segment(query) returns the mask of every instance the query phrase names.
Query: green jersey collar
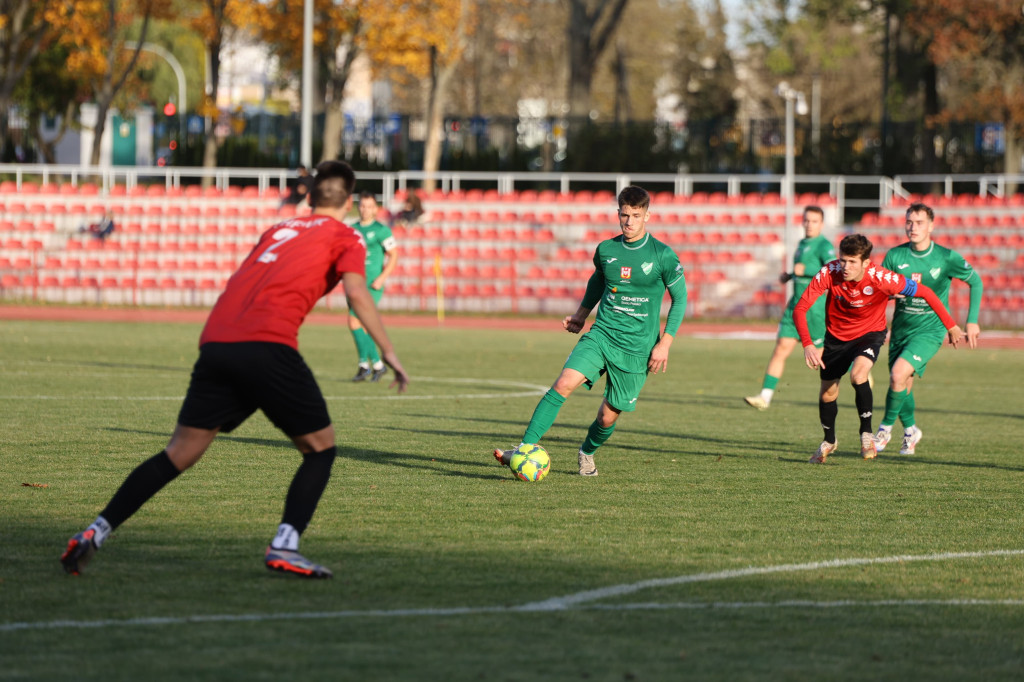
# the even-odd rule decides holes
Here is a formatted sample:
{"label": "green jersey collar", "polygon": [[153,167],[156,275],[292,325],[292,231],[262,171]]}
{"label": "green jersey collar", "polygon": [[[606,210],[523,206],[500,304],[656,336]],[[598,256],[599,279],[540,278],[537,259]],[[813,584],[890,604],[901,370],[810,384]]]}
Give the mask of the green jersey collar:
{"label": "green jersey collar", "polygon": [[622,242],[624,247],[632,250],[640,248],[645,245],[650,237],[650,233],[645,233],[643,239],[638,242],[631,243],[626,241],[624,236]]}

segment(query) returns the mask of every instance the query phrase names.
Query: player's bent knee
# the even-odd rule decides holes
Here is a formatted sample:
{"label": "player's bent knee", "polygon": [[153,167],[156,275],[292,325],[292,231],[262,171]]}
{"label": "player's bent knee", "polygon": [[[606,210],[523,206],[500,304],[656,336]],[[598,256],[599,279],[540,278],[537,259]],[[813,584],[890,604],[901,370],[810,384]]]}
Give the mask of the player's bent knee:
{"label": "player's bent knee", "polygon": [[298,450],[305,455],[305,454],[321,452],[329,449],[335,447],[335,436],[333,425],[329,425],[323,429],[308,434],[304,434],[300,436],[293,436],[292,440]]}

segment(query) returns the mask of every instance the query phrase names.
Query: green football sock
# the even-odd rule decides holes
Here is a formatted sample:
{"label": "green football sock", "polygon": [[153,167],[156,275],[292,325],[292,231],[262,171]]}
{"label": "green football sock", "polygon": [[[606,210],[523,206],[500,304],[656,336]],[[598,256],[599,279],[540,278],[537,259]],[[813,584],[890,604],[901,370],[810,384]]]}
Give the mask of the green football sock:
{"label": "green football sock", "polygon": [[887,426],[892,426],[900,415],[910,390],[905,389],[902,391],[894,391],[891,387],[887,390],[885,404],[885,412],[881,424]]}
{"label": "green football sock", "polygon": [[523,437],[523,443],[538,443],[554,422],[561,407],[567,399],[550,388],[539,402],[533,414]]}
{"label": "green football sock", "polygon": [[351,330],[351,332],[355,342],[360,364],[369,364],[371,349],[375,351],[374,345],[372,340],[363,328]]}
{"label": "green football sock", "polygon": [[595,419],[588,430],[587,436],[582,445],[581,450],[584,454],[593,455],[608,439],[612,434],[615,429],[616,422],[607,427],[600,426],[599,422]]}
{"label": "green football sock", "polygon": [[762,389],[775,390],[779,381],[779,377],[772,376],[766,373],[763,380]]}
{"label": "green football sock", "polygon": [[899,412],[899,417],[905,429],[909,429],[916,425],[915,408],[915,401],[912,389],[909,389],[905,399]]}
{"label": "green football sock", "polygon": [[368,359],[375,368],[381,366],[381,358],[376,345],[368,334],[364,331],[367,339],[368,347]]}

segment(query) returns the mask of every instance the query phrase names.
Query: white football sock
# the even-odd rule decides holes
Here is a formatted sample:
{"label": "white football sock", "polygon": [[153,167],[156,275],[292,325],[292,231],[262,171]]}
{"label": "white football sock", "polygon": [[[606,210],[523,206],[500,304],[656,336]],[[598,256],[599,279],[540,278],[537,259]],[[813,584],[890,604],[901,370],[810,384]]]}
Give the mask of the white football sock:
{"label": "white football sock", "polygon": [[765,402],[770,404],[774,393],[774,389],[762,388],[761,393],[760,391],[760,396]]}
{"label": "white football sock", "polygon": [[87,528],[95,531],[93,541],[97,548],[100,547],[112,531],[112,529],[108,521],[102,516],[98,516],[94,522]]}
{"label": "white football sock", "polygon": [[294,551],[298,551],[299,539],[299,534],[296,529],[289,524],[281,523],[278,530],[277,534],[271,542],[271,548],[276,549]]}
{"label": "white football sock", "polygon": [[379,371],[379,370],[384,368],[384,363],[379,360],[374,363],[373,364],[373,368],[375,371]]}

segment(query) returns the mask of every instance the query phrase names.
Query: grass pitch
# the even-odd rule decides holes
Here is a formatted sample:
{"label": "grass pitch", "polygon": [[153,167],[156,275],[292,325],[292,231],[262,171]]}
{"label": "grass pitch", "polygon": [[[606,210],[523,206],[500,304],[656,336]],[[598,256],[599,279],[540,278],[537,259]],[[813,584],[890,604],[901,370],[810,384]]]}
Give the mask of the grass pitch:
{"label": "grass pitch", "polygon": [[[68,537],[91,521],[132,467],[166,445],[195,356],[199,327],[194,325],[5,322],[0,328],[0,497],[6,515],[0,534],[0,679],[273,679],[504,680],[1019,679],[1024,663],[1024,465],[1017,450],[1024,434],[1024,351],[943,349],[915,389],[924,438],[915,456],[897,456],[898,436],[877,461],[860,461],[852,389],[842,384],[837,453],[824,467],[805,463],[820,442],[815,375],[792,356],[772,409],[758,414],[741,401],[758,389],[771,342],[678,338],[666,374],[650,378],[635,413],[625,415],[598,457],[598,478],[577,477],[575,452],[600,403],[600,390],[573,394],[544,441],[554,464],[541,484],[519,483],[488,454],[518,441],[538,398],[555,377],[576,338],[562,332],[393,328],[392,335],[414,382],[400,399],[383,385],[353,384],[353,343],[343,326],[304,329],[301,348],[328,398],[341,446],[333,477],[301,547],[304,553],[335,570],[334,581],[304,581],[266,571],[260,558],[279,521],[285,491],[300,457],[261,414],[217,441],[199,464],[170,485],[113,535],[79,579],[64,575],[57,560]],[[884,402],[884,357],[876,369],[876,425]]]}

